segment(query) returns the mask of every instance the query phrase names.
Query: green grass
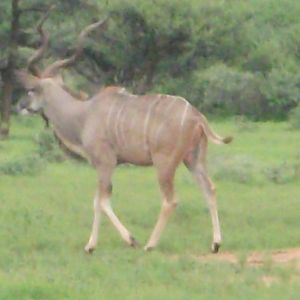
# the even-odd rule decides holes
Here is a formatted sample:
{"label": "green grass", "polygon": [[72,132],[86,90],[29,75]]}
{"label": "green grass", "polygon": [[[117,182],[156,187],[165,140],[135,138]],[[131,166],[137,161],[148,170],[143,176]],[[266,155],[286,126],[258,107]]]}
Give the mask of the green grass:
{"label": "green grass", "polygon": [[[180,168],[176,177],[176,185],[180,203],[163,234],[158,248],[153,253],[146,253],[141,249],[129,249],[121,240],[112,226],[105,217],[101,227],[98,247],[93,255],[86,255],[82,250],[88,238],[92,221],[92,200],[96,185],[95,171],[89,166],[71,161],[60,163],[45,164],[43,170],[34,176],[22,175],[12,176],[0,175],[0,300],[65,299],[238,299],[300,299],[300,273],[293,263],[280,266],[266,262],[261,268],[248,267],[242,263],[235,265],[223,262],[198,261],[195,256],[208,253],[211,240],[211,227],[208,212],[202,195],[184,168]],[[261,175],[262,170],[284,162],[294,164],[299,153],[300,135],[298,131],[289,131],[287,123],[258,123],[254,131],[240,131],[233,121],[220,121],[211,123],[219,134],[234,134],[235,140],[232,145],[224,146],[209,145],[209,167],[213,169],[215,159],[245,156],[255,162],[254,175],[261,179],[242,183],[226,176],[214,180],[217,187],[219,208],[224,242],[221,251],[235,251],[241,257],[251,251],[291,248],[300,246],[300,223],[299,178],[292,178],[283,184],[276,184]],[[116,212],[141,244],[145,243],[155,223],[160,207],[160,195],[153,168],[122,167],[117,170],[113,179],[114,186],[113,205]],[[32,139],[42,128],[42,123],[36,119],[14,119],[11,139],[0,143],[0,165],[26,156],[37,149]],[[262,282],[262,276],[275,276],[276,282],[269,287]]]}

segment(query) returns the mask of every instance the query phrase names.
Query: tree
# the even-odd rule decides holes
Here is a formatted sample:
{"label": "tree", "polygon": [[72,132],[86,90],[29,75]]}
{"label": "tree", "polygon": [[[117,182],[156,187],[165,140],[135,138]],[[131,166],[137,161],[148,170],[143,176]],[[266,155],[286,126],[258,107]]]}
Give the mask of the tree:
{"label": "tree", "polygon": [[[74,41],[77,33],[73,28],[75,23],[81,29],[81,23],[85,24],[85,19],[90,18],[91,12],[96,14],[94,5],[81,0],[69,0],[65,1],[51,0],[47,0],[43,2],[36,0],[2,0],[0,4],[0,16],[1,20],[0,31],[0,85],[1,89],[0,94],[0,139],[7,138],[9,134],[10,117],[13,93],[15,85],[14,74],[14,70],[22,66],[26,59],[22,59],[25,51],[28,59],[28,50],[24,51],[24,49],[32,49],[33,52],[36,47],[36,40],[38,36],[35,31],[36,24],[40,14],[45,12],[53,4],[57,5],[57,10],[52,14],[53,19],[52,24],[64,23],[60,29],[69,33],[56,41],[56,36],[54,35],[52,48],[56,49],[55,53],[59,55],[63,52],[67,54],[72,51],[69,48]],[[57,44],[63,40],[67,41],[63,45],[66,49],[61,49]],[[28,28],[33,30],[34,34],[28,33]],[[81,13],[83,11],[87,12],[85,14]],[[76,13],[80,16],[78,19]],[[74,20],[79,21],[77,24]],[[31,36],[37,36],[34,38]]]}
{"label": "tree", "polygon": [[1,110],[0,136],[0,139],[7,137],[9,134],[9,123],[10,119],[11,103],[13,87],[13,72],[15,68],[16,60],[17,56],[18,44],[17,40],[19,29],[19,21],[20,13],[19,4],[19,0],[11,0],[11,17],[10,32],[7,50],[7,60],[6,64],[0,71],[3,84],[3,90]]}

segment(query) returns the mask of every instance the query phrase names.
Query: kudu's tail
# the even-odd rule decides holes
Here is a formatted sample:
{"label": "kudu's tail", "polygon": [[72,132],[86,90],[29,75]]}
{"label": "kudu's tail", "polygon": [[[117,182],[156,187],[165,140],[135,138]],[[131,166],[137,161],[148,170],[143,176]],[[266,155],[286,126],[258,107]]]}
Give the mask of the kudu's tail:
{"label": "kudu's tail", "polygon": [[209,140],[216,144],[229,144],[233,139],[233,137],[232,136],[222,137],[217,134],[211,129],[205,116],[200,113],[201,119],[201,126],[205,134]]}

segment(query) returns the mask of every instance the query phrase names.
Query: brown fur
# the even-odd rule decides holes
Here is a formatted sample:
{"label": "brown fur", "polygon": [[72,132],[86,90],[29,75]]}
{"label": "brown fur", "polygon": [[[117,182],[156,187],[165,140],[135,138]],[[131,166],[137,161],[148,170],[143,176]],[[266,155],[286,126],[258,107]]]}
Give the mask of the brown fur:
{"label": "brown fur", "polygon": [[223,138],[217,135],[209,126],[206,118],[183,98],[176,96],[162,95],[158,94],[141,96],[131,94],[121,87],[113,86],[104,88],[87,101],[80,101],[67,91],[56,78],[59,68],[63,67],[72,63],[82,49],[83,38],[84,34],[99,26],[103,26],[103,21],[88,26],[83,32],[76,53],[69,59],[59,61],[48,68],[40,78],[24,72],[19,72],[19,78],[25,88],[32,90],[31,99],[28,103],[30,109],[42,110],[44,115],[49,119],[57,136],[68,149],[88,159],[98,172],[98,187],[94,200],[94,218],[91,236],[85,249],[89,254],[96,246],[101,215],[105,214],[116,228],[125,242],[132,246],[136,246],[137,242],[115,214],[110,204],[110,199],[112,192],[112,176],[115,169],[120,163],[130,163],[136,165],[151,165],[155,167],[162,195],[162,207],[156,225],[144,250],[153,249],[158,243],[161,233],[177,203],[174,188],[174,177],[178,165],[183,161],[195,178],[197,183],[202,187],[209,206],[213,228],[213,236],[212,251],[217,252],[220,246],[221,238],[214,185],[207,174],[205,164],[208,139],[217,144],[229,143],[232,138]]}
{"label": "brown fur", "polygon": [[[163,197],[163,204],[160,216],[148,243],[146,249],[156,247],[160,234],[176,204],[173,183],[175,172],[179,164],[183,161],[203,188],[211,210],[214,230],[213,250],[217,251],[221,240],[216,205],[214,187],[206,172],[205,161],[207,145],[207,138],[216,143],[227,143],[231,138],[221,138],[212,131],[203,115],[201,114],[184,99],[176,96],[162,95],[154,95],[138,96],[128,93],[122,93],[120,88],[108,88],[97,94],[88,101],[84,102],[79,101],[66,92],[55,80],[34,78],[28,77],[31,86],[35,86],[37,98],[43,99],[43,112],[50,121],[59,139],[72,151],[85,157],[91,162],[98,172],[99,179],[98,202],[106,205],[101,209],[107,214],[128,244],[132,244],[132,236],[112,212],[110,206],[105,202],[111,195],[110,187],[112,174],[116,166],[122,163],[129,163],[137,165],[152,165],[157,169],[158,179]],[[92,243],[87,246],[87,251],[96,246]],[[27,86],[26,80],[23,75],[23,84]],[[165,107],[169,107],[166,114]]]}

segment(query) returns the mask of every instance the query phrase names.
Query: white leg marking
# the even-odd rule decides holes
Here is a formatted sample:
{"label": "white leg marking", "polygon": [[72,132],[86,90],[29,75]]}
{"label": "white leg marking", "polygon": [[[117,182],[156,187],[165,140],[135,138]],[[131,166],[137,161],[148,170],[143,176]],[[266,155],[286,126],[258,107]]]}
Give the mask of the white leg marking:
{"label": "white leg marking", "polygon": [[130,233],[126,228],[121,222],[115,214],[110,204],[110,200],[108,199],[101,199],[101,207],[103,211],[108,217],[112,223],[118,231],[123,239],[124,240],[129,244],[133,243],[132,242]]}
{"label": "white leg marking", "polygon": [[164,229],[171,214],[175,208],[177,203],[174,199],[171,203],[166,200],[165,199],[162,205],[158,220],[149,239],[149,240],[144,248],[144,250],[149,250],[155,247],[157,244],[160,238],[163,229]]}
{"label": "white leg marking", "polygon": [[195,169],[196,180],[197,178],[202,187],[208,204],[212,222],[213,230],[213,242],[219,244],[221,243],[221,237],[220,224],[218,215],[217,204],[214,185],[206,174],[206,173],[203,169],[203,167],[199,167]]}
{"label": "white leg marking", "polygon": [[98,192],[97,192],[94,198],[94,218],[92,227],[92,231],[88,242],[85,248],[86,253],[87,252],[90,252],[94,250],[96,246],[98,238],[99,228],[100,223],[101,219],[101,212],[100,201],[99,197]]}

